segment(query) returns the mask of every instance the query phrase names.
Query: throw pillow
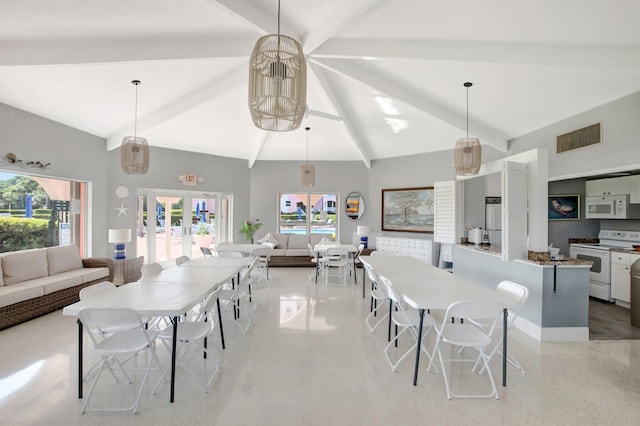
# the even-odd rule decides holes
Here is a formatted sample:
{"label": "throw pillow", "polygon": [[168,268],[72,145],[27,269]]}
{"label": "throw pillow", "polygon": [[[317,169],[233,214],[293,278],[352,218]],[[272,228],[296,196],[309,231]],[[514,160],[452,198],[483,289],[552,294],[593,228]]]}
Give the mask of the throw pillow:
{"label": "throw pillow", "polygon": [[276,246],[280,243],[279,242],[272,234],[273,233],[268,233],[262,238],[257,241],[262,244],[267,243],[273,244],[273,248],[278,247]]}

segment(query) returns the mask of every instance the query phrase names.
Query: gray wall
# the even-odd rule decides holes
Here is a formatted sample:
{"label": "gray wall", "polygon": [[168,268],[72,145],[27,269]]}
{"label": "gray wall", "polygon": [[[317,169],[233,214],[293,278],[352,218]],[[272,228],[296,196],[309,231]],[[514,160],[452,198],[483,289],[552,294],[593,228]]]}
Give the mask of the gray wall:
{"label": "gray wall", "polygon": [[93,214],[90,221],[92,239],[87,248],[90,256],[105,256],[107,252],[107,201],[105,195],[107,191],[107,182],[108,158],[104,139],[53,121],[0,103],[0,156],[4,157],[7,153],[12,152],[20,159],[52,163],[47,169],[25,168],[0,162],[0,168],[9,172],[34,174],[42,176],[90,182],[92,190],[91,208]]}
{"label": "gray wall", "polygon": [[[595,174],[599,171],[634,169],[640,168],[640,144],[637,139],[640,132],[640,121],[638,117],[640,110],[640,91],[627,96],[532,132],[526,135],[515,138],[509,144],[509,153],[514,154],[536,148],[547,147],[549,155],[549,167],[548,174],[551,181],[570,177],[581,177]],[[602,143],[588,147],[556,155],[556,137],[571,131],[579,129],[598,122],[602,122]]]}
{"label": "gray wall", "polygon": [[[249,195],[249,171],[246,160],[242,160],[229,158],[161,148],[151,146],[150,153],[150,166],[148,172],[143,175],[129,175],[124,173],[120,166],[120,153],[118,149],[109,152],[109,159],[110,165],[108,176],[108,225],[112,228],[127,228],[136,229],[136,193],[139,188],[149,188],[171,190],[213,192],[227,192],[233,194],[234,214],[233,218],[234,230],[234,239],[238,239],[238,231],[241,221],[245,219],[245,214],[249,209],[250,202]],[[185,186],[178,178],[184,173],[195,174],[205,180],[196,186]],[[126,199],[118,198],[115,194],[115,188],[121,185],[127,186],[131,192]],[[127,215],[118,215],[118,211],[113,207],[122,205],[131,208]],[[128,252],[135,253],[135,244],[133,240]]]}
{"label": "gray wall", "polygon": [[585,178],[550,182],[549,181],[548,190],[548,195],[559,195],[580,194],[580,220],[565,220],[557,221],[551,220],[548,225],[549,243],[553,243],[553,247],[560,248],[560,253],[569,256],[569,251],[568,238],[597,238],[600,227],[600,220],[596,219],[585,219],[585,209],[584,205],[585,197]]}
{"label": "gray wall", "polygon": [[[339,211],[339,226],[337,238],[344,243],[351,243],[353,233],[358,225],[371,225],[371,220],[377,207],[370,200],[368,184],[369,172],[362,162],[312,162],[315,168],[315,176],[316,180],[314,188],[306,189],[298,187],[298,178],[299,168],[302,162],[290,161],[257,161],[250,171],[251,179],[250,188],[251,198],[251,207],[249,213],[243,212],[242,220],[249,219],[255,220],[259,219],[264,224],[256,236],[262,236],[268,232],[277,232],[278,198],[278,193],[283,192],[288,193],[327,192],[340,194],[337,207]],[[346,197],[350,192],[357,192],[362,195],[365,206],[364,214],[357,222],[345,216],[344,205]]]}

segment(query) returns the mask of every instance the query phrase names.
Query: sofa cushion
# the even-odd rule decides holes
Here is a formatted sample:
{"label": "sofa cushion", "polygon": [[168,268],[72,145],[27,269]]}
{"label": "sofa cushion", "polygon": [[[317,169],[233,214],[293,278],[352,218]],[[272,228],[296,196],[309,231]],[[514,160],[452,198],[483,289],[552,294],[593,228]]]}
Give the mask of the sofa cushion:
{"label": "sofa cushion", "polygon": [[286,250],[288,245],[288,241],[289,235],[285,234],[276,233],[272,233],[273,237],[278,241],[278,243],[275,248],[285,249]]}
{"label": "sofa cushion", "polygon": [[9,285],[49,275],[48,273],[46,249],[35,249],[33,250],[26,250],[15,252],[7,253],[2,256],[2,266],[5,285]]}
{"label": "sofa cushion", "polygon": [[73,274],[74,270],[69,272],[58,274],[54,276],[50,276],[42,277],[19,284],[15,285],[28,284],[39,285],[43,287],[44,291],[44,295],[50,294],[57,291],[77,286],[81,284],[81,279],[79,275]]}
{"label": "sofa cushion", "polygon": [[47,254],[48,270],[50,276],[52,276],[62,272],[83,268],[82,261],[79,252],[78,247],[74,245],[67,245],[65,246],[51,247],[46,250]]}
{"label": "sofa cushion", "polygon": [[289,239],[287,247],[288,250],[295,249],[303,249],[308,251],[307,243],[309,242],[309,237],[306,235],[294,235],[289,235]]}
{"label": "sofa cushion", "polygon": [[40,284],[28,282],[26,282],[0,287],[0,308],[27,300],[36,298],[44,295],[44,287]]}

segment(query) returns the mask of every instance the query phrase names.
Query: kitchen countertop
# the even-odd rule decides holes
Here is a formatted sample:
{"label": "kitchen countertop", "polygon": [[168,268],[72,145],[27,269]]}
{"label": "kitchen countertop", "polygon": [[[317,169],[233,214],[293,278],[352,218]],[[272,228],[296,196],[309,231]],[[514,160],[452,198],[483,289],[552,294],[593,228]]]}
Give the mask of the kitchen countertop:
{"label": "kitchen countertop", "polygon": [[593,262],[579,259],[565,257],[563,260],[555,260],[557,261],[541,259],[541,260],[522,259],[522,261],[538,265],[545,266],[571,267],[584,267],[586,266],[591,267]]}
{"label": "kitchen countertop", "polygon": [[617,248],[613,248],[609,250],[612,252],[617,252],[624,253],[635,254],[640,255],[640,251],[635,250],[633,249]]}
{"label": "kitchen countertop", "polygon": [[501,255],[502,249],[500,245],[485,244],[463,243],[459,243],[458,245],[468,249],[472,249],[491,254],[497,255]]}

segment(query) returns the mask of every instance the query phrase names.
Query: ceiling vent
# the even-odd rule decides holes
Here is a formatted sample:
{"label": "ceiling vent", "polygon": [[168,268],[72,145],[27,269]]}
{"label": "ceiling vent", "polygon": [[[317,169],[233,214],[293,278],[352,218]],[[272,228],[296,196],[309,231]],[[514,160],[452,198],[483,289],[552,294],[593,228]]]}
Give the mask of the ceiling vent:
{"label": "ceiling vent", "polygon": [[557,137],[557,153],[561,153],[596,144],[601,143],[601,122],[587,127],[564,134]]}

